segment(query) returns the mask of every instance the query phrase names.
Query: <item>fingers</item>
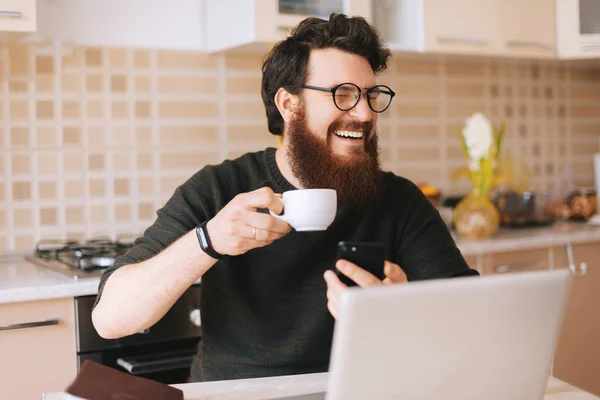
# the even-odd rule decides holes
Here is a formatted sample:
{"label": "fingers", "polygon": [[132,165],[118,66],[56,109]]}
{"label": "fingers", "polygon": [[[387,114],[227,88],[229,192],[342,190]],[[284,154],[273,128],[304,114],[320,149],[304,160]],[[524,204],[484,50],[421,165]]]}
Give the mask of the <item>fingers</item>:
{"label": "fingers", "polygon": [[338,260],[336,264],[336,268],[340,271],[346,276],[352,280],[358,285],[362,287],[367,287],[381,285],[382,281],[375,276],[369,272],[346,260]]}
{"label": "fingers", "polygon": [[329,270],[325,272],[324,277],[327,284],[327,297],[328,301],[327,306],[329,310],[333,317],[337,319],[339,312],[339,308],[340,296],[343,291],[348,287],[341,282],[333,271]]}
{"label": "fingers", "polygon": [[239,196],[242,202],[243,206],[249,209],[266,208],[277,214],[281,214],[283,210],[283,203],[280,196],[278,196],[268,187],[264,187],[254,191],[240,195]]}
{"label": "fingers", "polygon": [[384,273],[386,277],[383,282],[387,284],[396,283],[404,283],[408,282],[407,277],[405,273],[400,266],[389,261],[385,261],[384,269]]}
{"label": "fingers", "polygon": [[271,238],[276,239],[281,237],[291,231],[291,226],[286,222],[267,214],[255,212],[246,212],[242,217],[242,222],[251,227],[257,228],[257,236],[259,238],[258,231],[261,231],[261,236],[263,240],[271,240]]}

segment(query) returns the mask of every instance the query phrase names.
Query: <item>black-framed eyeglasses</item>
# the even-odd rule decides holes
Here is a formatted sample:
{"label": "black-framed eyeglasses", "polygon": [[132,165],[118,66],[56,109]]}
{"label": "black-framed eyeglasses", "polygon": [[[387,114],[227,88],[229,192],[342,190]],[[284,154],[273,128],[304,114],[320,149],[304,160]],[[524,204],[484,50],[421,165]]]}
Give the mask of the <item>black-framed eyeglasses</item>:
{"label": "black-framed eyeglasses", "polygon": [[[332,93],[332,97],[335,105],[340,111],[348,111],[354,108],[358,103],[363,93],[363,89],[353,83],[342,83],[331,88],[308,85],[302,85],[303,88]],[[392,89],[385,85],[377,85],[366,90],[364,95],[371,110],[377,113],[382,113],[390,106],[395,93]]]}

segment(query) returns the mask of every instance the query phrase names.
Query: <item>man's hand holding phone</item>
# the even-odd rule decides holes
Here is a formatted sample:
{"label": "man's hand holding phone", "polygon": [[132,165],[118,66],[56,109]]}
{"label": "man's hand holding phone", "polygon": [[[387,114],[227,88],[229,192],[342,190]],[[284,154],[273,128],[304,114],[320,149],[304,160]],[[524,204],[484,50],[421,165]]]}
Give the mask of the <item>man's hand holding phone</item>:
{"label": "man's hand holding phone", "polygon": [[[342,292],[347,289],[349,285],[357,285],[361,287],[369,287],[387,284],[395,284],[407,282],[407,277],[403,270],[398,265],[386,260],[385,259],[385,250],[382,245],[365,243],[349,242],[340,242],[338,249],[338,259],[336,263],[337,274],[332,269],[325,272],[324,277],[327,284],[327,295],[328,301],[327,306],[332,315],[337,319],[339,307],[339,299]],[[359,267],[358,263],[364,264]],[[341,281],[344,280],[346,284]]]}

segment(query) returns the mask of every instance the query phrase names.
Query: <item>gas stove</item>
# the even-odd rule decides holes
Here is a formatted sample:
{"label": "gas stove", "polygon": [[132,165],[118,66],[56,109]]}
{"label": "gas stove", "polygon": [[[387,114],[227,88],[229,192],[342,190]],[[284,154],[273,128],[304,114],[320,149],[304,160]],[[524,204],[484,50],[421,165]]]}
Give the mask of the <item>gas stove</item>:
{"label": "gas stove", "polygon": [[107,237],[101,237],[88,240],[84,242],[53,240],[43,240],[38,243],[33,254],[25,257],[28,261],[71,277],[76,280],[82,278],[93,278],[101,276],[104,270],[113,265],[115,260],[118,256],[126,253],[133,245],[134,237],[121,237],[114,241]]}

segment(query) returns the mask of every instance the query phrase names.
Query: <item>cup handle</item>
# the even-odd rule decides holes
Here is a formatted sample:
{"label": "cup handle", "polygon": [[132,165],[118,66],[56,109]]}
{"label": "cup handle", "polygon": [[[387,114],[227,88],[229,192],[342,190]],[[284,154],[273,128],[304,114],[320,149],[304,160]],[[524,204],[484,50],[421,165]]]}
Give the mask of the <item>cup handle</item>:
{"label": "cup handle", "polygon": [[281,201],[283,206],[284,214],[280,215],[274,213],[270,210],[269,209],[269,213],[273,216],[286,222],[289,224],[289,222],[287,219],[285,215],[285,202],[283,198],[281,198],[280,201]]}

